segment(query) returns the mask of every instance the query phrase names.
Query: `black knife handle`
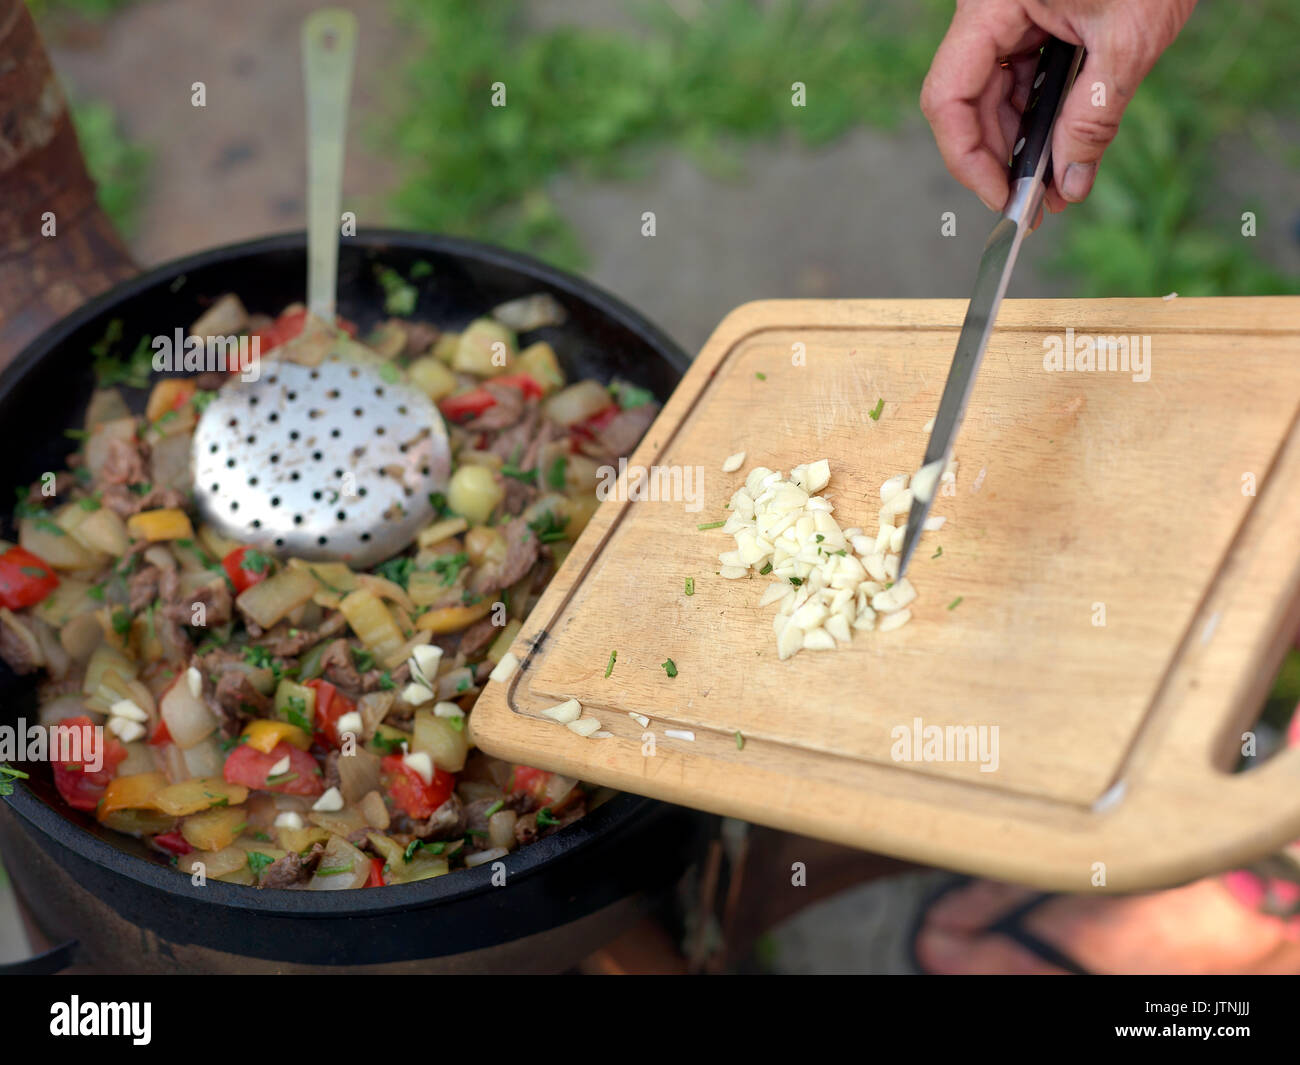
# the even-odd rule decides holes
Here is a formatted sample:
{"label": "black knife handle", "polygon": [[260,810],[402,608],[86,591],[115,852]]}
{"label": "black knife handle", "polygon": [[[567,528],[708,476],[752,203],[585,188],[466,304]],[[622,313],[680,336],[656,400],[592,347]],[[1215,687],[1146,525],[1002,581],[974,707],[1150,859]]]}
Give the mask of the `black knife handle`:
{"label": "black knife handle", "polygon": [[1083,49],[1050,36],[1042,50],[1036,69],[1028,102],[1022,116],[1011,160],[1011,182],[1036,175],[1041,159],[1046,155],[1046,164],[1043,173],[1043,186],[1050,186],[1052,181],[1051,136],[1064,96],[1082,60]]}

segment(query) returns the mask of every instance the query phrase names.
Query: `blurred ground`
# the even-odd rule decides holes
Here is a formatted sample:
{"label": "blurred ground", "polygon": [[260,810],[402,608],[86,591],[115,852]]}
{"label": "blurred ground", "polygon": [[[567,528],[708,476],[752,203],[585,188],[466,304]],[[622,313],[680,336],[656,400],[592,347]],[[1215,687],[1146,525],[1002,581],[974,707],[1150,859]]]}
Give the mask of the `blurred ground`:
{"label": "blurred ground", "polygon": [[[587,275],[643,311],[693,353],[730,309],[748,300],[777,297],[930,297],[967,295],[991,216],[946,174],[927,129],[916,118],[892,134],[862,128],[818,150],[787,141],[738,148],[741,177],[726,181],[707,175],[678,151],[654,156],[635,180],[611,182],[561,175],[549,191],[589,255]],[[304,122],[297,40],[301,20],[320,0],[157,0],[128,7],[102,23],[72,21],[51,45],[56,69],[77,94],[112,104],[127,136],[146,145],[153,158],[132,247],[143,266],[189,252],[303,224]],[[903,936],[916,900],[933,878],[913,875],[877,882],[809,910],[771,937],[771,965],[792,972],[909,972]],[[343,204],[365,225],[386,222],[384,199],[399,178],[392,163],[376,150],[367,119],[385,100],[393,71],[411,45],[391,24],[384,4],[354,2],[362,26]],[[1215,184],[1226,218],[1236,217],[1239,202],[1262,202],[1272,208],[1261,251],[1276,267],[1300,273],[1295,231],[1295,176],[1265,161],[1244,138]],[[602,0],[532,0],[529,17],[534,26],[587,25],[621,30],[636,24],[619,5]],[[1011,296],[1071,295],[1071,283],[1044,269],[1058,223],[1050,219],[1027,243]],[[5,931],[6,888],[0,892],[0,957],[19,949]],[[191,84],[206,82],[207,108],[191,106]],[[639,235],[644,211],[656,212],[657,236]],[[940,236],[941,214],[956,212],[957,235]]]}

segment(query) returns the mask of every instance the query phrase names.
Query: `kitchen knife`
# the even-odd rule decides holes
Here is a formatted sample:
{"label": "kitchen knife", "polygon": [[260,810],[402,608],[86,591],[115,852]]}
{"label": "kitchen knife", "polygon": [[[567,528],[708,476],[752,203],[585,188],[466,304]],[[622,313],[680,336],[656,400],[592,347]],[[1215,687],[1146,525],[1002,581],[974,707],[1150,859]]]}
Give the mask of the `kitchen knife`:
{"label": "kitchen knife", "polygon": [[1051,137],[1060,109],[1084,56],[1084,49],[1050,37],[1042,50],[1012,153],[1010,195],[1002,214],[985,245],[973,291],[922,465],[911,481],[913,497],[900,556],[898,578],[903,576],[921,533],[965,413],[966,407],[1022,242],[1038,214],[1046,187],[1052,180]]}

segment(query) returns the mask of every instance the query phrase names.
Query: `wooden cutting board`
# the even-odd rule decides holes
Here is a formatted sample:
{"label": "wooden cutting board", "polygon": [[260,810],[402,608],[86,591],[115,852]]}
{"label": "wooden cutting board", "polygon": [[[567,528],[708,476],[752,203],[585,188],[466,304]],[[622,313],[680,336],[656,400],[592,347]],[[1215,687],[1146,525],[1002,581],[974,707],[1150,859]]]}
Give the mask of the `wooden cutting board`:
{"label": "wooden cutting board", "polygon": [[[757,606],[768,579],[722,580],[717,557],[734,539],[697,526],[726,517],[725,503],[755,464],[782,470],[827,457],[837,522],[875,531],[881,481],[920,462],[965,310],[965,301],[768,301],[741,306],[720,325],[629,462],[703,471],[702,503],[609,499],[600,508],[515,642],[519,671],[482,693],[473,716],[473,739],[489,753],[626,790],[913,860],[1058,890],[1155,888],[1265,855],[1300,834],[1300,751],[1286,752],[1244,773],[1230,774],[1300,616],[1300,298],[1010,301],[1003,305],[957,447],[957,490],[934,504],[948,524],[924,536],[908,574],[919,593],[911,623],[897,631],[856,633],[850,647],[777,660],[771,608]],[[1044,370],[1054,342],[1125,335],[1149,354],[1149,371]],[[614,736],[586,740],[538,713],[571,695]],[[724,458],[745,451],[741,471],[721,473]],[[985,743],[963,752],[957,738]]]}

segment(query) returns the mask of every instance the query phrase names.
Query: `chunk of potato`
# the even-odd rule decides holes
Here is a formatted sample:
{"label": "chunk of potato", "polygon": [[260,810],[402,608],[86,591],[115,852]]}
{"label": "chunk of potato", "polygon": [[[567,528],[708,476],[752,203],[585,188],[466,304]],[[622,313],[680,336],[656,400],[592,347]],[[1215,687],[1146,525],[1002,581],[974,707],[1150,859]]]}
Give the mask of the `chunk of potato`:
{"label": "chunk of potato", "polygon": [[220,778],[195,778],[170,785],[153,794],[153,805],[162,812],[177,816],[187,816],[217,806],[236,806],[246,801],[249,790],[243,785],[228,783]]}

